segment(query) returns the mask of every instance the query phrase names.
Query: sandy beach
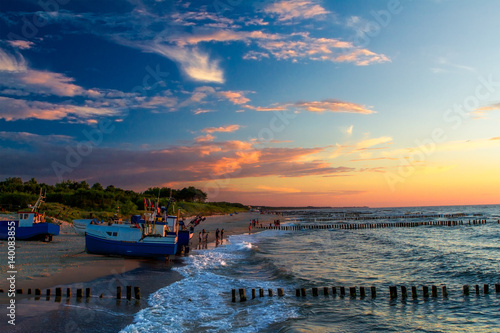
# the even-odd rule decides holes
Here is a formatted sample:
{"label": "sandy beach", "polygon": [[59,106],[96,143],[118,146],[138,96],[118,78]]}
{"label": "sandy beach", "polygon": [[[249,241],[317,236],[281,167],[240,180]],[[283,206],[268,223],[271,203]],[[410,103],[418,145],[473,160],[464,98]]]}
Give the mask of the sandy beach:
{"label": "sandy beach", "polygon": [[[52,242],[46,243],[38,241],[17,241],[16,246],[16,289],[23,289],[23,295],[16,295],[16,326],[7,325],[6,319],[0,322],[0,331],[15,332],[86,332],[102,330],[104,326],[108,327],[107,331],[118,331],[132,321],[136,312],[147,306],[149,295],[159,289],[182,279],[182,275],[170,269],[182,264],[182,256],[176,256],[169,261],[165,261],[102,256],[85,253],[85,237],[76,234],[70,223],[62,222],[60,235],[55,237]],[[225,230],[224,244],[230,235],[248,233],[249,223],[254,219],[268,224],[279,217],[275,215],[246,212],[232,215],[211,216],[197,226],[190,245],[191,251],[215,246],[215,232],[217,228]],[[116,286],[123,286],[123,298],[126,285],[139,286],[141,290],[141,301],[116,300]],[[5,255],[0,270],[3,277],[7,276],[7,241],[0,241],[0,251]],[[92,288],[92,297],[83,301],[74,298],[77,288]],[[61,301],[54,298],[55,287],[61,287],[66,297],[66,288],[71,288],[72,296]],[[8,284],[5,278],[0,281],[0,288],[5,290],[0,296],[0,303],[7,304],[10,300],[7,296]],[[198,245],[198,232],[204,230],[209,233],[208,241]],[[37,288],[42,289],[42,297],[38,298],[27,294],[29,287],[33,292]],[[6,306],[2,305],[0,315],[6,318]],[[52,289],[52,298],[46,298],[46,289]]]}
{"label": "sandy beach", "polygon": [[[60,235],[55,237],[52,242],[47,243],[39,241],[16,241],[16,288],[20,289],[37,288],[44,289],[62,285],[87,282],[102,277],[125,273],[129,271],[150,265],[151,260],[131,259],[89,254],[85,253],[85,241],[84,237],[75,233],[71,223],[62,221]],[[237,234],[248,233],[248,227],[251,220],[256,219],[267,224],[278,217],[274,215],[246,212],[230,215],[209,216],[196,227],[194,236],[191,241],[191,250],[199,248],[198,233],[204,229],[208,234],[208,243],[215,242],[216,229],[225,229],[224,238]],[[0,251],[5,254],[0,269],[1,276],[7,276],[8,268],[6,264],[7,241],[0,241]],[[3,279],[0,283],[0,289],[8,290],[7,280]],[[0,294],[0,302],[6,303],[6,293]]]}

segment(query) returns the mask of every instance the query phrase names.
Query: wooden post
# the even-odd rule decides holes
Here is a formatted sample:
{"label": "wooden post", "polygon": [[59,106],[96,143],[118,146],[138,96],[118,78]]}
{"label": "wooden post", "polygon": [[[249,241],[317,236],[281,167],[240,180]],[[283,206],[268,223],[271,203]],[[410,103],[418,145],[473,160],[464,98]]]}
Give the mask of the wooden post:
{"label": "wooden post", "polygon": [[484,294],[489,294],[489,286],[488,284],[484,284],[483,289],[484,287],[483,291],[484,289]]}
{"label": "wooden post", "polygon": [[306,288],[301,288],[301,296],[304,297],[306,296]]}
{"label": "wooden post", "polygon": [[278,288],[277,291],[279,297],[283,297],[284,296],[284,292],[282,288]]}
{"label": "wooden post", "polygon": [[317,287],[313,287],[312,290],[312,295],[314,296],[318,296],[318,289]]}
{"label": "wooden post", "polygon": [[132,286],[126,286],[126,296],[127,300],[131,300],[132,294]]}
{"label": "wooden post", "polygon": [[392,299],[397,298],[397,287],[395,286],[391,286],[389,287],[390,297]]}
{"label": "wooden post", "polygon": [[58,287],[57,289],[56,287],[56,297],[61,297],[62,295],[62,288]]}
{"label": "wooden post", "polygon": [[86,288],[86,293],[85,291],[86,298],[90,298],[91,296],[91,288]]}
{"label": "wooden post", "polygon": [[361,287],[359,288],[360,290],[360,297],[363,298],[366,296],[365,293],[365,287]]}
{"label": "wooden post", "polygon": [[500,292],[500,284],[495,284],[495,291],[496,293]]}
{"label": "wooden post", "polygon": [[269,288],[268,291],[268,296],[271,297],[273,296],[273,289]]}
{"label": "wooden post", "polygon": [[77,298],[80,298],[80,300],[83,296],[83,289],[79,288],[77,290]]}
{"label": "wooden post", "polygon": [[425,298],[429,297],[429,293],[428,286],[423,286],[423,297]]}
{"label": "wooden post", "polygon": [[340,296],[345,296],[345,287],[341,286],[343,287],[340,287]]}
{"label": "wooden post", "polygon": [[446,286],[442,286],[442,291],[443,297],[447,297],[448,295],[447,289]]}
{"label": "wooden post", "polygon": [[140,292],[140,287],[136,287],[138,286],[134,287],[134,296],[136,300],[140,300],[141,297]]}
{"label": "wooden post", "polygon": [[301,294],[300,290],[298,287],[296,290],[296,295],[298,298]]}
{"label": "wooden post", "polygon": [[350,296],[355,298],[356,296],[356,287],[350,287]]}
{"label": "wooden post", "polygon": [[374,298],[376,297],[376,288],[375,286],[371,286],[371,297]]}
{"label": "wooden post", "polygon": [[28,294],[32,294],[32,289],[30,288],[28,288]]}
{"label": "wooden post", "polygon": [[49,297],[50,297],[51,293],[51,291],[52,290],[48,289],[46,291],[46,296]]}
{"label": "wooden post", "polygon": [[66,294],[68,298],[71,296],[71,288],[67,288],[67,290]]}
{"label": "wooden post", "polygon": [[35,295],[41,295],[41,290],[38,288],[36,288],[35,291]]}
{"label": "wooden post", "polygon": [[323,287],[324,295],[327,296],[329,295],[329,288],[327,287]]}
{"label": "wooden post", "polygon": [[244,288],[240,288],[239,291],[240,302],[243,302],[247,300],[246,297],[246,292]]}
{"label": "wooden post", "polygon": [[121,286],[117,286],[117,293],[116,297],[117,299],[121,299],[122,297],[122,288]]}
{"label": "wooden post", "polygon": [[469,286],[467,285],[463,285],[463,294],[465,295],[469,295]]}
{"label": "wooden post", "polygon": [[256,289],[254,288],[252,288],[251,293],[252,297],[251,295],[252,299],[254,299],[256,298]]}
{"label": "wooden post", "polygon": [[417,298],[417,287],[415,286],[411,286],[411,295],[413,298]]}
{"label": "wooden post", "polygon": [[259,297],[264,297],[264,289],[263,288],[259,288]]}
{"label": "wooden post", "polygon": [[236,289],[232,289],[232,302],[236,302]]}
{"label": "wooden post", "polygon": [[406,286],[401,286],[401,292],[402,298],[406,298],[407,296],[407,290]]}
{"label": "wooden post", "polygon": [[332,287],[332,295],[335,296],[336,296],[337,292],[337,288],[336,287]]}
{"label": "wooden post", "polygon": [[16,294],[23,294],[23,289],[16,289]]}
{"label": "wooden post", "polygon": [[476,295],[479,295],[479,285],[476,284],[475,287]]}
{"label": "wooden post", "polygon": [[434,285],[432,285],[431,288],[431,293],[432,297],[437,297],[437,287]]}

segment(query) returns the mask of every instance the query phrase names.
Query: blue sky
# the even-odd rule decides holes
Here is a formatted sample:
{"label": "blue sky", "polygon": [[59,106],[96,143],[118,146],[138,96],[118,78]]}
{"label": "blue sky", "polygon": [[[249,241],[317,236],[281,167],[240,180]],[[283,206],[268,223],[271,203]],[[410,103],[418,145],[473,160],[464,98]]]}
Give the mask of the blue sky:
{"label": "blue sky", "polygon": [[382,206],[484,203],[498,203],[500,179],[493,166],[498,165],[500,88],[498,18],[500,4],[495,1],[237,1],[105,1],[52,0],[46,1],[3,1],[0,6],[0,177],[33,177],[51,184],[65,179],[84,180],[141,191],[151,186],[196,186],[208,191],[210,200],[239,201],[250,204],[289,205],[359,205]]}

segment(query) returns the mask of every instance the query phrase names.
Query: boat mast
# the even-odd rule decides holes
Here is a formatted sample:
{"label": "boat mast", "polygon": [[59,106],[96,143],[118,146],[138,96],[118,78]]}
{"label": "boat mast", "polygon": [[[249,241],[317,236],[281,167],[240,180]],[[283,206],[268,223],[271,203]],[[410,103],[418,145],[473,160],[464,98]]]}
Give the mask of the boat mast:
{"label": "boat mast", "polygon": [[34,212],[36,212],[41,204],[42,204],[45,197],[44,197],[42,193],[43,189],[41,187],[39,197],[34,206],[33,205],[31,211]]}

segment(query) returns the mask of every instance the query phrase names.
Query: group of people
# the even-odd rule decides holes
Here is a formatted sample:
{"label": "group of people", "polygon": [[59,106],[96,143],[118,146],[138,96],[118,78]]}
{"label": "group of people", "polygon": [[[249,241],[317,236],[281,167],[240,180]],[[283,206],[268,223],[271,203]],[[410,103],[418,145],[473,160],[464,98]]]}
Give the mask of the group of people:
{"label": "group of people", "polygon": [[[206,232],[204,228],[199,234],[199,243],[206,242],[208,242],[208,238],[209,232]],[[220,230],[217,228],[215,233],[216,237],[216,241],[218,244],[219,240],[222,240],[224,235],[224,229]]]}

